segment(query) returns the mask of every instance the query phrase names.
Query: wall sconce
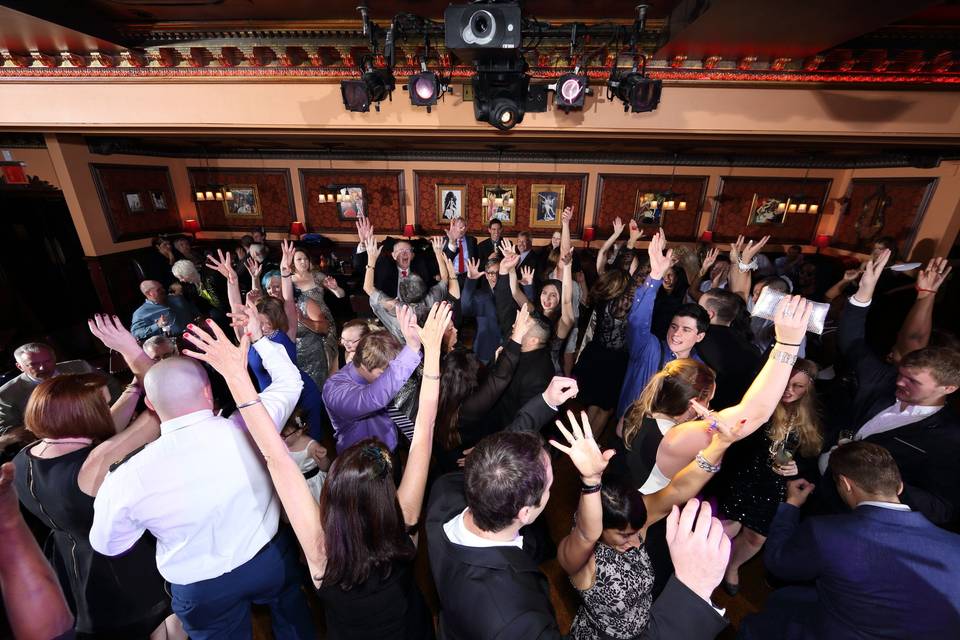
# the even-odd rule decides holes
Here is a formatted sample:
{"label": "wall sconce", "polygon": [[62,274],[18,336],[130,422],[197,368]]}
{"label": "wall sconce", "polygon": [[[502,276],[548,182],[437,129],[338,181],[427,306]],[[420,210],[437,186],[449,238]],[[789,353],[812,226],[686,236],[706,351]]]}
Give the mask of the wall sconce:
{"label": "wall sconce", "polygon": [[585,243],[585,246],[589,247],[590,242],[592,242],[595,236],[595,228],[591,226],[583,228],[582,238]]}
{"label": "wall sconce", "polygon": [[817,204],[810,204],[808,208],[808,213],[813,214],[817,214],[819,209],[819,205]]}
{"label": "wall sconce", "polygon": [[777,208],[777,212],[779,213],[783,213],[786,211],[787,205],[785,202],[782,202],[778,204]]}
{"label": "wall sconce", "polygon": [[788,207],[787,208],[787,213],[794,214],[792,213],[797,213],[798,205],[795,203],[790,203]]}
{"label": "wall sconce", "polygon": [[415,226],[412,224],[406,224],[404,227],[404,236],[409,239],[411,239],[415,232]]}
{"label": "wall sconce", "polygon": [[797,205],[796,212],[802,214],[807,212],[807,204],[805,203],[799,203],[801,204]]}
{"label": "wall sconce", "polygon": [[289,234],[294,236],[298,238],[306,233],[306,229],[304,223],[300,221],[293,221],[290,225]]}
{"label": "wall sconce", "polygon": [[817,253],[819,253],[821,249],[828,247],[831,241],[831,236],[823,234],[820,234],[815,237],[814,245],[817,249]]}
{"label": "wall sconce", "polygon": [[701,235],[700,238],[701,241],[707,243],[712,243],[713,241],[714,235],[712,230],[704,230]]}
{"label": "wall sconce", "polygon": [[228,187],[217,185],[207,185],[195,188],[195,199],[197,202],[220,201],[231,201],[235,198],[232,190]]}

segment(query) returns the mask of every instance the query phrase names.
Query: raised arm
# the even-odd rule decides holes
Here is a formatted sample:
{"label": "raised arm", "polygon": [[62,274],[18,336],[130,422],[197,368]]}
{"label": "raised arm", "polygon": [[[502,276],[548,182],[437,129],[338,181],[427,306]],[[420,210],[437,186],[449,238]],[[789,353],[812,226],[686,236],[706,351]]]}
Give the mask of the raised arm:
{"label": "raised arm", "polygon": [[291,341],[296,342],[298,319],[297,307],[294,295],[294,286],[292,281],[293,269],[293,262],[295,250],[293,241],[283,240],[281,245],[282,249],[282,256],[280,264],[281,278],[281,288],[285,311],[288,323],[287,335]]}
{"label": "raised arm", "polygon": [[459,281],[451,259],[441,252],[439,259],[442,259],[446,267],[447,279],[447,294],[452,298],[460,301],[461,295],[461,291]]}
{"label": "raised arm", "polygon": [[206,266],[218,272],[223,275],[227,282],[227,287],[228,303],[231,310],[244,305],[240,290],[238,277],[232,265],[230,254],[224,252],[218,248],[216,258],[208,254]]}
{"label": "raised arm", "polygon": [[215,324],[210,326],[213,336],[200,329],[192,329],[184,337],[195,346],[195,350],[185,350],[184,354],[207,363],[223,376],[237,404],[238,409],[249,432],[262,454],[277,493],[306,557],[312,576],[321,576],[325,565],[324,534],[318,506],[310,492],[299,466],[290,456],[286,445],[279,433],[279,429],[257,394],[247,370],[247,356],[251,337],[244,335],[238,348],[231,343]]}
{"label": "raised arm", "polygon": [[616,242],[624,229],[624,225],[620,217],[616,217],[613,222],[613,232],[604,243],[598,252],[596,262],[596,271],[598,276],[603,274],[606,270],[607,254],[612,247]]}
{"label": "raised arm", "polygon": [[898,335],[894,350],[897,355],[901,356],[927,346],[932,331],[933,311],[937,291],[952,269],[945,258],[933,258],[928,264],[926,268],[919,273],[916,284],[917,294],[916,299],[907,316]]}
{"label": "raised arm", "polygon": [[476,313],[474,306],[474,298],[478,281],[484,274],[480,270],[479,260],[476,258],[470,258],[467,262],[467,275],[462,292],[461,303],[461,308],[464,315],[471,316]]}
{"label": "raised arm", "polygon": [[421,511],[432,451],[433,436],[439,395],[440,363],[443,335],[451,323],[452,309],[448,303],[437,303],[432,308],[423,328],[416,327],[416,318],[410,314],[405,321],[414,323],[410,330],[418,331],[424,350],[424,365],[420,389],[418,408],[407,462],[401,482],[397,489],[397,499],[404,517],[404,521],[408,528],[416,526]]}
{"label": "raised arm", "polygon": [[845,360],[855,368],[862,385],[864,381],[877,373],[877,369],[881,369],[885,366],[866,343],[865,330],[867,316],[877,282],[891,254],[889,250],[884,250],[875,259],[867,262],[863,270],[857,292],[847,302],[847,306],[842,310],[837,333],[837,345]]}
{"label": "raised arm", "polygon": [[331,275],[323,275],[322,282],[323,287],[335,295],[336,298],[341,299],[346,296],[346,292],[339,284],[335,277]]}
{"label": "raised arm", "polygon": [[657,291],[661,285],[663,275],[669,266],[672,255],[671,249],[664,252],[666,240],[662,229],[652,237],[648,247],[651,271],[647,280],[637,288],[628,317],[629,338],[628,342],[632,355],[645,346],[650,333],[654,305]]}
{"label": "raised arm", "polygon": [[520,256],[515,253],[505,254],[499,265],[499,275],[494,287],[494,298],[501,334],[505,336],[509,334],[513,326],[516,315],[517,306],[510,290],[509,279],[509,273],[515,273],[515,269],[520,260]]}
{"label": "raised arm", "polygon": [[92,334],[100,340],[107,348],[119,352],[127,365],[141,383],[145,374],[154,363],[137,342],[136,338],[128,331],[124,327],[117,315],[96,314],[92,319],[88,320],[88,326]]}
{"label": "raised arm", "polygon": [[845,271],[841,279],[825,292],[825,301],[831,302],[842,295],[847,288],[860,277],[862,271],[858,269],[850,269]]}
{"label": "raised arm", "polygon": [[371,232],[370,235],[365,236],[363,244],[368,257],[368,261],[365,270],[363,285],[363,290],[368,296],[372,296],[376,290],[374,285],[375,267],[381,251],[381,247]]}
{"label": "raised arm", "polygon": [[572,245],[570,231],[570,224],[573,214],[573,208],[570,206],[566,206],[562,212],[561,217],[561,231],[560,254],[565,255],[567,251],[572,251]]}
{"label": "raised arm", "polygon": [[719,255],[719,248],[711,248],[707,253],[703,261],[700,266],[696,277],[690,280],[687,294],[695,301],[698,301],[702,295],[701,284],[707,276]]}
{"label": "raised arm", "polygon": [[138,380],[134,379],[120,394],[116,401],[111,405],[110,410],[115,429],[119,433],[128,427],[133,417],[143,391],[142,387]]}
{"label": "raised arm", "polygon": [[[587,565],[594,552],[595,547],[603,531],[603,520],[600,490],[593,491],[581,491],[575,525],[571,533],[562,539],[558,547],[558,561],[566,573],[572,577],[582,571]],[[569,456],[579,474],[583,487],[599,487],[603,473],[614,454],[613,450],[601,451],[593,437],[593,432],[589,424],[586,412],[581,412],[582,427],[577,421],[571,410],[567,414],[571,430],[566,429],[561,421],[557,419],[556,424],[567,443],[566,445],[550,440],[551,445]]]}
{"label": "raised arm", "polygon": [[572,273],[573,251],[572,247],[565,252],[561,254],[562,272],[561,315],[560,321],[557,328],[557,336],[562,339],[566,338],[569,334],[573,327],[575,322],[575,317],[573,305],[573,277]]}
{"label": "raised arm", "polygon": [[694,401],[690,402],[703,415],[710,416],[709,421],[698,420],[677,425],[666,434],[660,444],[657,455],[657,465],[666,477],[671,477],[693,460],[697,451],[711,444],[714,438],[711,429],[713,422],[720,427],[724,425],[736,425],[735,439],[742,439],[757,429],[769,419],[780,400],[792,371],[800,343],[804,335],[812,308],[812,304],[799,296],[786,296],[778,303],[774,316],[777,343],[770,357],[738,404],[714,413]]}

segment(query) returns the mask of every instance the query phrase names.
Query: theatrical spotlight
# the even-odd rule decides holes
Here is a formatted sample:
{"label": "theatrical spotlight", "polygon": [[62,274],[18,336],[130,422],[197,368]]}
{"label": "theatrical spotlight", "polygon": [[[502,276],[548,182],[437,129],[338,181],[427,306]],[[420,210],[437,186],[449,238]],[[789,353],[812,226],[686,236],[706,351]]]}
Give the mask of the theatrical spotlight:
{"label": "theatrical spotlight", "polygon": [[402,87],[409,92],[410,99],[412,106],[426,106],[429,114],[431,111],[431,107],[437,104],[438,100],[445,92],[449,91],[449,87],[441,82],[440,78],[436,73],[426,70],[424,65],[421,72],[410,77],[408,84]]}
{"label": "theatrical spotlight", "polygon": [[549,88],[554,91],[554,104],[559,108],[567,112],[574,109],[582,109],[585,101],[585,96],[592,93],[589,87],[589,80],[585,74],[580,74],[578,67],[573,73],[564,74]]}
{"label": "theatrical spotlight", "polygon": [[367,63],[365,72],[360,80],[341,80],[341,90],[344,106],[348,111],[359,112],[369,112],[372,103],[376,111],[380,111],[380,101],[389,96],[395,88],[395,81],[390,69],[374,69],[371,64]]}
{"label": "theatrical spotlight", "polygon": [[616,77],[611,76],[608,82],[608,99],[611,99],[610,90],[623,102],[625,112],[630,111],[635,113],[652,111],[657,109],[661,95],[662,81],[647,78],[644,73],[638,73],[638,67],[636,63],[630,72]]}
{"label": "theatrical spotlight", "polygon": [[472,79],[474,94],[474,104],[475,120],[488,122],[500,130],[509,130],[522,121],[525,113],[529,90],[529,77],[526,73],[526,64],[520,56],[477,61],[477,73]]}

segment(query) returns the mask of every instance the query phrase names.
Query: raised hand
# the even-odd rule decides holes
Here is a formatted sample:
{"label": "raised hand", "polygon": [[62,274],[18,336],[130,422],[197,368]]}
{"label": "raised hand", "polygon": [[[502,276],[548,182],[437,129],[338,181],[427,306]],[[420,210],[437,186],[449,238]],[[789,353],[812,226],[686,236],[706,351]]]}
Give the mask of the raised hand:
{"label": "raised hand", "polygon": [[573,210],[572,206],[568,206],[563,209],[561,216],[561,221],[563,225],[569,225],[570,222],[573,216]]}
{"label": "raised hand", "polygon": [[739,261],[746,265],[747,265],[752,263],[756,256],[767,243],[770,239],[770,235],[765,236],[759,241],[755,243],[753,240],[749,240],[746,245],[741,249]]}
{"label": "raised hand", "polygon": [[529,305],[524,304],[517,312],[511,334],[511,338],[514,342],[521,343],[523,338],[533,325],[533,320],[530,314]]}
{"label": "raised hand", "polygon": [[432,236],[430,240],[434,253],[438,255],[442,253],[446,243],[441,236]]}
{"label": "raised hand", "polygon": [[716,266],[712,275],[711,283],[714,288],[717,288],[721,286],[723,282],[727,280],[730,268],[730,263],[721,263]]}
{"label": "raised hand", "polygon": [[253,343],[262,337],[262,329],[259,314],[255,302],[250,301],[248,296],[248,301],[245,306],[235,305],[231,312],[227,314],[231,321],[231,326],[248,335]]}
{"label": "raised hand", "polygon": [[[576,379],[560,376],[554,376],[543,393],[544,400],[552,407],[560,407],[568,400],[576,396],[579,391]],[[585,428],[588,428],[587,423],[584,422]]]}
{"label": "raised hand", "polygon": [[666,246],[666,239],[662,227],[651,239],[648,249],[649,260],[651,269],[650,276],[655,279],[661,279],[666,271],[669,267],[672,256],[672,250],[665,250]]}
{"label": "raised hand", "polygon": [[573,247],[569,247],[566,251],[561,254],[560,259],[560,264],[567,265],[572,264],[573,256]]}
{"label": "raised hand", "polygon": [[878,280],[891,256],[891,250],[885,249],[880,252],[876,259],[872,259],[866,262],[863,271],[860,281],[858,290],[855,296],[858,300],[865,303],[871,301]]}
{"label": "raised hand", "polygon": [[566,429],[561,421],[557,419],[556,424],[568,445],[562,445],[554,440],[550,440],[551,445],[568,455],[580,474],[584,483],[593,485],[601,483],[602,475],[610,460],[615,454],[614,450],[601,451],[593,437],[586,412],[581,412],[582,427],[577,421],[572,411],[568,411],[567,415],[570,423],[570,431]]}
{"label": "raised hand", "polygon": [[700,270],[700,274],[704,275],[709,272],[710,269],[716,261],[720,254],[719,248],[710,248],[704,258]]}
{"label": "raised hand", "polygon": [[478,279],[483,276],[483,272],[479,268],[479,258],[470,258],[467,262],[467,278],[473,280]]}
{"label": "raised hand", "polygon": [[786,502],[798,508],[802,506],[815,488],[815,485],[802,478],[787,482],[787,493]]}
{"label": "raised hand", "polygon": [[238,281],[236,272],[233,267],[230,254],[226,253],[217,248],[217,258],[210,254],[207,255],[207,261],[206,266],[218,272],[225,277],[229,284],[234,284]]}
{"label": "raised hand", "polygon": [[247,304],[252,303],[255,305],[262,299],[262,292],[260,288],[255,288],[248,292],[246,298]]}
{"label": "raised hand", "polygon": [[938,257],[930,260],[926,268],[918,273],[916,286],[918,291],[917,298],[923,298],[934,295],[950,273],[952,268],[944,257]]}
{"label": "raised hand", "polygon": [[505,257],[511,255],[517,255],[516,249],[514,243],[509,240],[505,238],[501,240],[500,245],[501,252]]}
{"label": "raised hand", "polygon": [[842,277],[842,280],[849,283],[855,281],[859,278],[862,273],[861,269],[850,269],[845,271]]}
{"label": "raised hand", "polygon": [[88,326],[92,334],[97,338],[109,349],[122,353],[141,349],[136,339],[124,326],[118,317],[104,314],[96,314],[92,319],[88,320]]}
{"label": "raised hand", "polygon": [[360,217],[356,223],[358,237],[361,243],[364,243],[375,234],[371,222],[365,217]]}
{"label": "raised hand", "polygon": [[520,283],[523,285],[532,285],[534,277],[534,269],[529,266],[525,266],[521,268],[521,278]]}
{"label": "raised hand", "polygon": [[223,332],[213,321],[208,319],[206,331],[194,325],[189,325],[183,337],[192,344],[196,350],[182,350],[183,355],[200,360],[208,364],[228,381],[245,379],[249,382],[249,376],[247,372],[247,353],[251,341],[249,336],[243,335],[239,346],[233,345]]}
{"label": "raised hand", "polygon": [[638,223],[635,219],[631,219],[629,225],[629,238],[631,242],[635,243],[641,239],[643,235],[643,231],[639,227]]}
{"label": "raised hand", "polygon": [[616,217],[613,222],[613,232],[612,236],[616,238],[620,236],[623,231],[625,226],[623,222],[620,217]]}
{"label": "raised hand", "polygon": [[520,263],[520,257],[517,253],[504,254],[504,255],[499,264],[499,275],[506,275]]}
{"label": "raised hand", "polygon": [[282,254],[280,265],[281,271],[283,273],[290,273],[292,270],[295,251],[295,247],[293,242],[288,240],[282,240],[281,246]]}
{"label": "raised hand", "polygon": [[364,245],[368,258],[368,266],[374,266],[381,252],[381,247],[374,236],[372,235],[364,240]]}
{"label": "raised hand", "polygon": [[793,345],[800,344],[806,333],[809,319],[813,309],[813,304],[809,301],[800,296],[784,296],[777,305],[774,312],[775,333],[777,342]]}
{"label": "raised hand", "polygon": [[339,289],[339,284],[334,276],[326,276],[323,280],[322,285],[327,289],[333,291]]}
{"label": "raised hand", "polygon": [[708,502],[700,502],[694,498],[687,502],[682,511],[674,504],[666,524],[666,538],[677,579],[708,603],[715,588],[720,584],[730,557],[730,540],[724,533],[722,525],[718,519],[712,517],[711,509]]}
{"label": "raised hand", "polygon": [[396,305],[396,312],[398,323],[407,345],[409,347],[415,351],[419,351],[421,344],[419,329],[415,312],[408,305]]}
{"label": "raised hand", "polygon": [[745,242],[745,239],[743,235],[739,235],[736,241],[730,244],[730,257],[731,263],[736,263],[740,261]]}
{"label": "raised hand", "polygon": [[251,277],[253,283],[255,283],[255,288],[260,288],[257,286],[259,283],[259,277],[262,270],[262,264],[250,257],[245,262],[245,266]]}
{"label": "raised hand", "polygon": [[459,233],[456,229],[457,225],[455,224],[455,220],[451,220],[450,224],[446,227],[445,232],[448,242],[451,247],[455,247],[457,245],[460,238]]}
{"label": "raised hand", "polygon": [[415,327],[425,351],[434,354],[439,355],[441,348],[444,334],[451,323],[452,319],[452,308],[450,304],[446,302],[440,302],[434,304],[429,313],[423,328]]}

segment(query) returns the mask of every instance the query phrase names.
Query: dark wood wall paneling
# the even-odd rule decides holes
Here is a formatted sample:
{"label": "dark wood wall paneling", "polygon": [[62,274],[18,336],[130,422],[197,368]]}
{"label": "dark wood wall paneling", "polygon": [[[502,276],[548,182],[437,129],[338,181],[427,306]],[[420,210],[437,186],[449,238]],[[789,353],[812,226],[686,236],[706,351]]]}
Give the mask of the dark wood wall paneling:
{"label": "dark wood wall paneling", "polygon": [[[890,236],[895,238],[901,251],[911,243],[934,190],[937,180],[924,178],[906,179],[854,179],[846,195],[849,201],[844,208],[833,238],[833,245],[848,249],[869,252],[873,237]],[[878,192],[882,184],[889,203],[883,210],[883,224],[879,231],[872,231],[867,229],[876,210]],[[861,231],[858,235],[857,224],[862,217]]]}
{"label": "dark wood wall paneling", "polygon": [[253,185],[257,187],[262,215],[258,217],[247,217],[227,216],[224,203],[220,201],[196,203],[200,223],[203,230],[212,231],[251,230],[262,226],[269,231],[289,231],[290,222],[296,219],[293,192],[289,169],[266,169],[226,168],[222,169],[188,168],[192,190],[211,184],[229,186],[242,186]]}
{"label": "dark wood wall paneling", "polygon": [[340,220],[336,203],[319,203],[318,197],[322,190],[328,194],[331,186],[361,186],[364,190],[367,215],[377,233],[398,233],[403,231],[405,217],[404,210],[403,171],[355,170],[324,170],[302,169],[298,172],[306,211],[306,224],[308,232],[332,232],[355,233],[355,220]]}
{"label": "dark wood wall paneling", "polygon": [[[827,197],[832,181],[828,179],[798,179],[751,177],[723,177],[710,229],[714,232],[714,241],[733,241],[740,234],[755,238],[770,234],[772,243],[788,243],[811,244],[815,237],[820,217],[824,212]],[[817,214],[803,213],[787,214],[782,224],[747,225],[754,194],[762,196],[784,198],[802,195],[807,203],[816,203],[820,206]]]}
{"label": "dark wood wall paneling", "polygon": [[[498,175],[494,173],[415,171],[415,213],[418,230],[428,234],[442,234],[447,225],[438,223],[437,202],[437,185],[467,185],[466,209],[466,220],[468,233],[481,237],[486,236],[487,220],[482,206],[483,186],[498,185]],[[571,223],[571,233],[575,238],[582,235],[587,182],[587,174],[525,173],[507,173],[499,175],[499,184],[507,186],[516,185],[515,224],[504,228],[504,237],[513,238],[521,230],[529,231],[533,237],[549,237],[560,228],[559,215],[556,228],[530,228],[531,190],[532,185],[564,185],[564,206],[573,206],[574,217]]]}
{"label": "dark wood wall paneling", "polygon": [[[594,222],[597,240],[604,240],[613,232],[613,220],[619,216],[626,225],[635,213],[638,193],[661,193],[671,190],[678,194],[675,200],[678,204],[682,199],[688,203],[685,211],[673,210],[663,212],[662,219],[664,231],[668,240],[696,240],[701,212],[706,193],[708,178],[704,176],[686,176],[674,177],[671,185],[671,176],[624,174],[600,174]],[[645,230],[645,237],[650,237],[651,231]]]}
{"label": "dark wood wall paneling", "polygon": [[[90,168],[113,241],[117,242],[146,237],[162,233],[179,231],[182,227],[168,167],[163,166],[91,164]],[[126,193],[139,193],[143,211],[131,211],[127,206]],[[164,211],[156,209],[150,196],[151,191],[162,194],[167,207]]]}

